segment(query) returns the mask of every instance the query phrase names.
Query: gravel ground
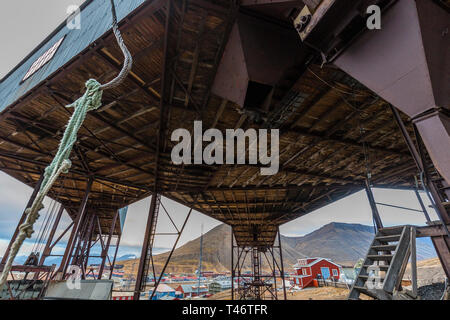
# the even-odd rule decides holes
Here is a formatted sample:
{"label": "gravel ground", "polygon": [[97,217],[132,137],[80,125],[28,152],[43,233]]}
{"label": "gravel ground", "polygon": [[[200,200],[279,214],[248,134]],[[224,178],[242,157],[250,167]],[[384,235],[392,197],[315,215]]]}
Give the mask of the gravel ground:
{"label": "gravel ground", "polygon": [[443,294],[444,289],[445,285],[444,283],[434,283],[430,285],[426,285],[418,288],[418,294],[421,298],[423,300],[440,300]]}

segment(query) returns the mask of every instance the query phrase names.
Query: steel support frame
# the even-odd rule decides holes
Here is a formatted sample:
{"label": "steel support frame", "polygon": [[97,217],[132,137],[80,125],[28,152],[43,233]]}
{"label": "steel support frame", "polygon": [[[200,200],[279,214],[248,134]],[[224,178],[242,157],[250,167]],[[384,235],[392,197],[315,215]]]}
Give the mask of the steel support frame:
{"label": "steel support frame", "polygon": [[426,164],[425,151],[423,150],[421,137],[416,126],[414,125],[415,136],[417,141],[417,148],[410,136],[397,109],[391,105],[391,109],[398,126],[415,162],[417,167],[423,178],[423,186],[429,190],[431,194],[431,199],[435,210],[438,215],[441,224],[436,226],[436,228],[442,227],[445,232],[445,234],[441,236],[431,237],[434,246],[442,265],[448,279],[450,279],[450,234],[447,225],[450,221],[450,216],[443,204],[443,200],[435,184],[429,175]]}
{"label": "steel support frame", "polygon": [[118,251],[120,244],[121,238],[121,234],[118,235],[117,240],[115,246],[115,252],[113,257],[113,261],[112,262],[109,276],[109,280],[111,280],[113,275],[114,270],[117,257]]}
{"label": "steel support frame", "polygon": [[47,257],[51,255],[53,247],[52,244],[55,234],[65,208],[61,205],[56,217],[53,223],[53,225],[49,235],[41,257],[40,256],[39,266],[43,266]]}
{"label": "steel support frame", "polygon": [[[145,289],[146,279],[149,267],[148,262],[153,260],[152,254],[150,250],[150,257],[148,257],[149,251],[151,248],[151,239],[155,236],[152,234],[156,228],[156,222],[154,218],[159,207],[159,203],[157,203],[159,187],[159,181],[158,177],[159,171],[160,151],[163,145],[166,122],[165,124],[166,110],[166,94],[167,80],[169,65],[168,57],[169,53],[169,37],[170,23],[173,4],[173,0],[168,0],[166,8],[164,39],[163,44],[163,56],[160,99],[160,112],[159,127],[156,148],[155,182],[154,183],[150,209],[149,212],[139,264],[134,293],[134,300],[140,300],[141,292]],[[152,298],[157,287],[155,283],[155,289],[152,295]],[[170,261],[170,255],[168,259]]]}
{"label": "steel support frame", "polygon": [[78,235],[77,240],[78,244],[73,255],[71,265],[75,265],[80,267],[82,271],[82,279],[86,279],[86,267],[88,259],[89,258],[87,253],[91,247],[88,247],[90,240],[92,237],[96,215],[92,214],[86,214],[83,220],[83,225]]}
{"label": "steel support frame", "polygon": [[[150,296],[151,300],[156,293],[156,289],[159,285],[181,237],[194,208],[190,208],[181,228],[177,228],[170,215],[164,207],[160,199],[160,195],[155,196],[152,196],[150,208],[150,212],[147,223],[145,235],[140,258],[134,293],[134,300],[139,300],[142,292],[145,290],[149,270],[153,269],[154,288]],[[167,235],[178,235],[167,258],[163,267],[158,276],[153,263],[153,252],[152,247],[154,242],[154,238],[157,234],[155,233],[157,224],[158,213],[160,209],[160,205],[164,210],[177,231],[176,233]]]}
{"label": "steel support frame", "polygon": [[[155,283],[154,289],[149,299],[153,299],[154,296],[164,274],[174,252],[176,248],[186,226],[193,211],[193,208],[190,208],[188,213],[180,230],[178,231],[178,235],[176,240],[173,245],[168,257],[162,269],[158,278]],[[168,216],[172,220],[170,216],[167,211]],[[155,270],[154,268],[153,266],[153,270]],[[153,263],[153,258],[152,261]],[[156,277],[156,272],[155,275]]]}
{"label": "steel support frame", "polygon": [[74,250],[76,241],[79,235],[80,228],[84,219],[87,210],[87,204],[89,199],[91,188],[93,183],[93,179],[89,178],[86,189],[85,194],[78,210],[78,212],[73,225],[71,234],[67,243],[66,249],[64,253],[62,261],[60,266],[58,272],[62,272],[62,278],[64,278],[69,266],[70,259]]}
{"label": "steel support frame", "polygon": [[[231,282],[232,286],[231,297],[232,300],[262,300],[266,298],[278,300],[277,278],[282,280],[283,296],[285,301],[287,297],[285,282],[285,276],[283,259],[281,241],[281,237],[278,228],[278,237],[277,242],[270,246],[261,247],[244,245],[244,246],[237,244],[232,233],[231,240]],[[243,273],[247,259],[250,254],[251,274]],[[270,269],[271,273],[264,273],[263,268],[264,265]],[[276,253],[278,250],[278,256]],[[269,253],[269,257],[266,255]]]}
{"label": "steel support frame", "polygon": [[114,216],[113,220],[107,240],[105,246],[102,246],[102,254],[101,252],[102,261],[99,270],[98,275],[98,279],[102,279],[106,261],[108,258],[110,273],[112,274],[113,265],[109,259],[109,255],[108,255],[112,239],[116,225],[119,214],[119,211],[116,211],[116,213]]}
{"label": "steel support frame", "polygon": [[151,233],[153,229],[153,224],[155,223],[154,218],[155,213],[157,209],[157,199],[158,195],[152,195],[150,208],[144,236],[144,240],[141,252],[136,280],[134,295],[134,300],[139,300],[140,298],[141,292],[145,290],[146,277],[145,273],[145,269],[149,267],[145,265],[148,258],[147,254],[150,245]]}

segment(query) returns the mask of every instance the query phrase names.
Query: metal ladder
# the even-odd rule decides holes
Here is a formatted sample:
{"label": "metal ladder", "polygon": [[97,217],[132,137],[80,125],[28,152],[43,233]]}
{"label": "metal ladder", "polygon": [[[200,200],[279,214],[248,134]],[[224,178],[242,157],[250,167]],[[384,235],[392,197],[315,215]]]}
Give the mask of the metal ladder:
{"label": "metal ladder", "polygon": [[[363,264],[348,296],[348,300],[359,300],[361,294],[363,294],[377,300],[392,300],[397,298],[401,287],[401,282],[407,266],[409,258],[413,253],[414,262],[416,252],[415,248],[416,230],[413,226],[401,226],[399,227],[383,228],[378,231],[370,247]],[[406,295],[402,295],[403,299],[416,299],[416,287],[413,283],[413,292]]]}

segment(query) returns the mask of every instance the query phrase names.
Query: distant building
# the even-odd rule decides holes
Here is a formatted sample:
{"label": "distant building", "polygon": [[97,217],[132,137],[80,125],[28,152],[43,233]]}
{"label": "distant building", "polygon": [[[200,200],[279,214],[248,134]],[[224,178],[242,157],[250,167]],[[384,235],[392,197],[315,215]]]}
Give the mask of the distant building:
{"label": "distant building", "polygon": [[177,287],[176,290],[177,291],[181,292],[183,296],[183,298],[188,298],[192,297],[192,285],[188,285],[184,284]]}
{"label": "distant building", "polygon": [[[175,298],[176,296],[176,290],[169,286],[165,284],[159,284],[154,295],[153,300],[160,300],[164,297],[171,297]],[[151,290],[149,293],[149,296],[151,296],[152,292]]]}
{"label": "distant building", "polygon": [[221,281],[215,281],[209,284],[209,293],[214,294],[226,290],[231,289],[231,281],[227,280],[223,280]]}
{"label": "distant building", "polygon": [[196,285],[192,285],[192,295],[193,297],[198,296],[202,296],[208,294],[208,286],[206,285],[199,285],[201,286]]}
{"label": "distant building", "polygon": [[317,257],[319,258],[311,258],[299,259],[297,263],[293,266],[296,270],[296,275],[293,276],[294,285],[303,288],[309,287],[314,285],[314,280],[317,279],[332,280],[339,281],[342,270],[341,266],[335,263],[328,259]]}
{"label": "distant building", "polygon": [[208,292],[208,286],[202,284],[199,288],[197,285],[192,285],[184,284],[179,286],[176,289],[176,291],[182,292],[183,296],[183,298],[190,298],[198,296],[198,294],[201,296],[206,295]]}

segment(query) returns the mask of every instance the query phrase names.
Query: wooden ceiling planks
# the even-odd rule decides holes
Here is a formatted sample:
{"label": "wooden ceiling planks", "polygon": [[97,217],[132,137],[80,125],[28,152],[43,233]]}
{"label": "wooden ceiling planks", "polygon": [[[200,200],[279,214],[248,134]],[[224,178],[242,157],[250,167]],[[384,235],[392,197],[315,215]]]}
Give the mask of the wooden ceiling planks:
{"label": "wooden ceiling planks", "polygon": [[[249,226],[259,225],[263,243],[273,241],[277,226],[331,203],[363,188],[366,171],[363,143],[367,145],[374,184],[398,187],[412,187],[415,167],[386,103],[353,79],[333,68],[312,65],[309,70],[297,70],[296,81],[282,79],[270,111],[275,112],[290,89],[306,96],[299,109],[280,126],[280,173],[269,177],[259,175],[260,166],[240,165],[196,165],[174,166],[169,156],[174,144],[169,140],[171,131],[181,127],[192,130],[194,120],[202,120],[205,128],[211,126],[223,130],[241,125],[245,128],[261,128],[239,113],[239,106],[209,94],[233,18],[229,0],[218,2],[212,7],[201,1],[177,1],[175,5],[169,51],[166,104],[168,108],[164,145],[156,156],[159,127],[165,20],[163,8],[150,15],[134,15],[123,24],[125,40],[135,60],[132,72],[123,85],[104,94],[104,105],[98,112],[88,114],[72,157],[74,167],[52,191],[51,196],[60,200],[67,208],[75,210],[80,204],[88,177],[95,178],[88,207],[101,215],[102,232],[106,233],[114,212],[119,208],[149,196],[155,182],[155,167],[158,160],[158,190],[167,197],[235,227],[235,234],[241,243],[250,241]],[[0,169],[30,186],[34,185],[56,150],[64,128],[71,114],[64,106],[81,95],[85,81],[91,77],[108,81],[120,68],[121,54],[112,37],[107,36],[82,54],[64,75],[55,79],[49,78],[32,98],[17,104],[0,126]]]}

